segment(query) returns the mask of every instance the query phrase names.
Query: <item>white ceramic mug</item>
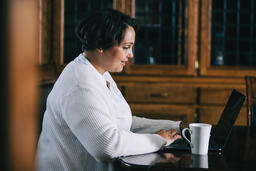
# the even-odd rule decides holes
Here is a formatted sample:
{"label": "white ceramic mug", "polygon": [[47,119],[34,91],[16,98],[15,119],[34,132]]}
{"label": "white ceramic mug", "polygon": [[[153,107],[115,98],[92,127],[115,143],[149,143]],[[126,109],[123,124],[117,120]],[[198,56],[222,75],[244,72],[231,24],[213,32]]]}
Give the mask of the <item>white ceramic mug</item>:
{"label": "white ceramic mug", "polygon": [[[191,150],[192,154],[205,155],[208,153],[209,140],[211,129],[212,126],[210,124],[200,123],[191,123],[190,125],[189,123],[189,128],[185,128],[182,130],[182,134],[185,139],[186,140],[188,141],[191,147]],[[185,132],[188,131],[189,131],[191,139],[191,141],[186,137]]]}

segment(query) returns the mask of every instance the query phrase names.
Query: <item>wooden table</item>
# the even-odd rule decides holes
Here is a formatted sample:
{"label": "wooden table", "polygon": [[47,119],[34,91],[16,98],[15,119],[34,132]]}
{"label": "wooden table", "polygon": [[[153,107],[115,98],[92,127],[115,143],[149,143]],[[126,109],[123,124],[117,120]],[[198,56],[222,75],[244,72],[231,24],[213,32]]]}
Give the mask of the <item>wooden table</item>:
{"label": "wooden table", "polygon": [[225,147],[222,153],[213,152],[209,152],[207,156],[193,155],[189,152],[183,151],[159,151],[155,153],[151,153],[147,154],[132,156],[122,157],[116,160],[115,165],[115,170],[119,171],[132,170],[136,170],[140,171],[147,170],[154,170],[158,171],[163,170],[243,170],[247,171],[252,170],[256,170],[256,130],[252,131],[248,128],[244,126],[237,126],[233,128],[233,129],[228,142]]}

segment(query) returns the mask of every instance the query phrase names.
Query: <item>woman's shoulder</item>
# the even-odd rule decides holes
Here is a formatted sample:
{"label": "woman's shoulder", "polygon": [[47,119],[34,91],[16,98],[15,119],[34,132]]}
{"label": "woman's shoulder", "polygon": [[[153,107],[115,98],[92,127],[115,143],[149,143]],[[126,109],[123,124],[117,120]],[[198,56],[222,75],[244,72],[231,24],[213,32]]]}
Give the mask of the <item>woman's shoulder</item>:
{"label": "woman's shoulder", "polygon": [[62,83],[60,84],[65,84],[70,85],[68,86],[80,84],[80,82],[84,82],[85,81],[87,82],[93,79],[93,77],[92,79],[93,73],[92,75],[90,69],[86,64],[76,61],[77,60],[72,60],[74,61],[69,62],[65,67],[61,73],[57,81],[58,82]]}

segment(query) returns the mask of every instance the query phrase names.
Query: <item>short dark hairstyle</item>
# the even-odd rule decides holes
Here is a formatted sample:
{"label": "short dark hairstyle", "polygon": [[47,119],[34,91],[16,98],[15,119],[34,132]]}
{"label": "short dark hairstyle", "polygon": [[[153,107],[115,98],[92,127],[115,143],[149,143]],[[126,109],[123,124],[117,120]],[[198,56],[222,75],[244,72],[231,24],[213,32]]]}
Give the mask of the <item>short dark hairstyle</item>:
{"label": "short dark hairstyle", "polygon": [[99,48],[103,49],[104,50],[113,47],[116,43],[120,44],[124,37],[124,33],[126,29],[130,26],[134,28],[135,33],[137,29],[137,25],[134,18],[131,18],[131,17],[116,10],[112,9],[103,9],[105,10],[98,11],[89,16],[88,16],[80,21],[76,28],[76,34],[80,41],[82,45],[82,51],[89,50],[93,50]]}

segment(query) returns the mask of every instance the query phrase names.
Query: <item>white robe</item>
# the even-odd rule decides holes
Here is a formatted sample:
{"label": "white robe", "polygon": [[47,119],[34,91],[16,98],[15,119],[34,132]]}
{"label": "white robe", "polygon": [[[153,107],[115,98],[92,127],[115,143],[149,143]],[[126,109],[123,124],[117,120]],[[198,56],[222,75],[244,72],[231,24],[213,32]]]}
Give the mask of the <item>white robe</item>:
{"label": "white robe", "polygon": [[[133,155],[154,152],[159,150],[167,142],[162,137],[153,133],[161,129],[171,129],[169,128],[179,129],[179,121],[154,120],[136,117],[132,117],[130,108],[120,92],[110,74],[107,72],[101,75],[81,53],[76,59],[68,64],[60,75],[47,99],[47,106],[44,116],[42,130],[39,140],[37,149],[36,166],[37,170],[42,171],[63,171],[67,170],[74,171],[89,170],[87,171],[106,170],[112,170],[111,162],[115,158],[121,156]],[[110,89],[106,85],[106,81],[110,81]]]}

